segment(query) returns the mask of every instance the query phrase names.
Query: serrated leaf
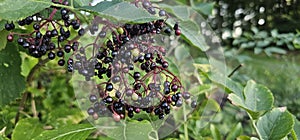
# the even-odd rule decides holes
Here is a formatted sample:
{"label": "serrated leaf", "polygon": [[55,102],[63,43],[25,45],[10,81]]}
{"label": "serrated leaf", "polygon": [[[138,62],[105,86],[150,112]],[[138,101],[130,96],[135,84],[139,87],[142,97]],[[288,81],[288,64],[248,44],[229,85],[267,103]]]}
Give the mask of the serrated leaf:
{"label": "serrated leaf", "polygon": [[53,130],[48,130],[43,132],[38,136],[33,139],[34,140],[71,140],[75,139],[80,140],[85,140],[96,128],[92,126],[89,124],[77,124],[73,125],[67,125],[63,127]]}
{"label": "serrated leaf", "polygon": [[252,119],[256,119],[262,114],[266,111],[270,110],[273,106],[274,100],[274,98],[270,90],[265,87],[265,86],[257,84],[253,81],[251,80],[249,81],[248,81],[246,86],[244,90],[244,98],[242,98],[238,96],[235,94],[230,94],[228,98],[234,105],[239,106],[243,108],[251,115]]}
{"label": "serrated leaf", "polygon": [[259,135],[261,139],[276,140],[282,139],[290,133],[292,129],[294,124],[293,117],[289,112],[287,112],[286,108],[274,108],[274,109],[267,113],[265,115],[258,119],[257,124],[257,128]]}
{"label": "serrated leaf", "polygon": [[205,15],[211,15],[212,13],[212,11],[214,7],[215,3],[214,2],[211,2],[207,3],[199,3],[199,4],[195,6],[195,9],[199,10],[199,11]]}
{"label": "serrated leaf", "polygon": [[105,1],[101,2],[94,6],[85,6],[80,8],[80,9],[85,10],[99,14],[101,16],[108,18],[112,20],[115,20],[119,22],[126,22],[143,23],[151,21],[156,20],[159,18],[157,16],[151,15],[146,11],[141,8],[138,8],[134,6],[134,5],[127,2],[123,2],[119,0],[115,0],[117,1]]}
{"label": "serrated leaf", "polygon": [[149,133],[153,130],[152,127],[151,123],[148,121],[140,121],[142,122],[136,121],[131,121],[133,122],[128,122],[122,126],[117,127],[117,128],[106,130],[105,129],[107,136],[108,136],[114,139],[127,140],[140,140],[149,139]]}
{"label": "serrated leaf", "polygon": [[199,48],[203,51],[205,51],[209,49],[209,47],[206,43],[203,36],[200,32],[199,26],[194,22],[190,20],[186,21],[184,21],[180,22],[180,26],[181,28],[182,34],[190,43]]}
{"label": "serrated leaf", "polygon": [[51,5],[51,1],[47,0],[14,0],[13,2],[10,0],[1,0],[0,5],[0,19],[5,19],[11,21],[11,20],[13,21],[24,18],[28,16],[30,16],[43,10]]}
{"label": "serrated leaf", "polygon": [[4,30],[0,31],[0,51],[6,47],[7,43],[7,38],[8,32]]}
{"label": "serrated leaf", "polygon": [[[13,132],[12,136],[12,140],[18,140],[22,139],[26,140],[30,140],[37,136],[44,131],[43,126],[39,121],[37,118],[29,118],[27,119],[23,119],[18,122]],[[31,129],[28,129],[29,128]]]}
{"label": "serrated leaf", "polygon": [[239,123],[233,127],[230,132],[226,138],[226,140],[233,140],[237,139],[237,137],[241,135],[243,131],[241,123]]}
{"label": "serrated leaf", "polygon": [[1,92],[0,99],[0,106],[3,106],[8,104],[12,101],[19,97],[21,93],[25,88],[25,79],[21,74],[21,67],[20,69],[21,61],[20,55],[19,53],[16,46],[15,46],[10,43],[11,44],[8,44],[6,48],[1,51],[0,52],[0,94]]}

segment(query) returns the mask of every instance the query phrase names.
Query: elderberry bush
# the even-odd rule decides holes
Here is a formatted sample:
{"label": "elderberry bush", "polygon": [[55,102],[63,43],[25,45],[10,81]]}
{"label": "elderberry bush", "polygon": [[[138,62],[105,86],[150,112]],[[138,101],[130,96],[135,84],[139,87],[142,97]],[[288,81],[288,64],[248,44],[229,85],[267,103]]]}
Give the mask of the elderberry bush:
{"label": "elderberry bush", "polygon": [[[149,1],[143,0],[138,0],[132,3],[137,7],[142,7],[151,14],[158,14],[160,19],[144,23],[129,23],[121,24],[113,22],[103,17],[95,16],[90,25],[83,27],[80,20],[75,13],[68,9],[52,6],[39,13],[27,17],[16,22],[6,22],[5,28],[9,33],[7,40],[11,42],[17,37],[17,43],[28,52],[28,54],[36,58],[41,58],[45,57],[50,60],[57,60],[58,66],[65,66],[68,72],[81,75],[85,81],[93,81],[95,84],[92,90],[86,97],[90,102],[87,112],[95,121],[101,117],[112,117],[116,122],[126,118],[132,118],[141,112],[149,113],[160,119],[164,119],[170,113],[172,108],[180,108],[186,100],[190,100],[192,96],[184,86],[178,76],[168,69],[169,63],[165,57],[166,51],[166,47],[163,42],[172,36],[180,37],[181,33],[180,27],[180,23],[177,22],[173,25],[166,25],[169,15],[163,10],[153,6]],[[16,27],[20,28],[25,27],[33,30],[28,33],[21,33],[13,32]],[[80,38],[85,36],[94,37],[90,43],[84,44],[80,42]],[[56,4],[69,5],[68,1],[56,1],[51,1]],[[188,102],[192,108],[197,107],[196,101]],[[48,14],[42,14],[46,11],[51,12]],[[65,57],[69,52],[70,58]]]}

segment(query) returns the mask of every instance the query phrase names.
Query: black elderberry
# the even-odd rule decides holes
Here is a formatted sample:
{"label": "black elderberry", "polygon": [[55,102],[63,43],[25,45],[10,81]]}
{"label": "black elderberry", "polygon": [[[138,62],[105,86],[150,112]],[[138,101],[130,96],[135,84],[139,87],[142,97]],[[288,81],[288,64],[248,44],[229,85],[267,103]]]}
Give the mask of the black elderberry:
{"label": "black elderberry", "polygon": [[89,115],[93,115],[95,113],[95,109],[91,107],[91,108],[88,109],[87,112]]}
{"label": "black elderberry", "polygon": [[109,104],[113,102],[113,98],[109,96],[108,96],[104,99],[105,103]]}
{"label": "black elderberry", "polygon": [[122,95],[120,91],[116,91],[115,96],[116,98],[120,98],[121,96]]}
{"label": "black elderberry", "polygon": [[51,32],[52,37],[54,37],[58,35],[58,31],[55,29],[54,28]]}
{"label": "black elderberry", "polygon": [[25,23],[28,25],[32,23],[33,22],[33,18],[34,17],[30,16],[26,18],[25,19]]}
{"label": "black elderberry", "polygon": [[127,96],[131,96],[133,94],[133,90],[131,89],[127,89],[125,92],[125,93]]}
{"label": "black elderberry", "polygon": [[53,52],[49,52],[48,54],[48,58],[51,60],[53,60],[55,57],[55,53]]}
{"label": "black elderberry", "polygon": [[35,30],[39,30],[40,29],[40,25],[37,23],[36,22],[33,26],[33,27]]}
{"label": "black elderberry", "polygon": [[198,107],[197,106],[197,102],[196,101],[192,101],[191,103],[191,107],[194,108]]}
{"label": "black elderberry", "polygon": [[74,23],[72,26],[74,30],[76,30],[80,28],[80,25],[77,21],[75,25]]}
{"label": "black elderberry", "polygon": [[25,41],[24,38],[18,38],[17,42],[18,42],[19,45],[23,45]]}
{"label": "black elderberry", "polygon": [[25,21],[26,20],[19,20],[18,23],[20,26],[24,26],[26,24]]}
{"label": "black elderberry", "polygon": [[163,113],[162,113],[160,114],[159,115],[159,119],[164,119],[164,117],[165,117]]}
{"label": "black elderberry", "polygon": [[167,13],[163,10],[160,10],[159,12],[159,16],[165,16],[166,14]]}
{"label": "black elderberry", "polygon": [[181,98],[177,100],[175,104],[177,107],[181,107],[183,103]]}
{"label": "black elderberry", "polygon": [[133,78],[137,80],[138,79],[140,78],[141,74],[138,72],[134,72]]}
{"label": "black elderberry", "polygon": [[62,50],[58,50],[60,51],[57,51],[57,56],[59,57],[63,57],[64,56],[64,52]]}
{"label": "black elderberry", "polygon": [[65,60],[64,59],[60,59],[58,62],[59,67],[60,66],[63,66],[65,64]]}
{"label": "black elderberry", "polygon": [[138,61],[141,63],[145,62],[144,61],[144,56],[142,54],[140,57],[139,55]]}
{"label": "black elderberry", "polygon": [[174,83],[171,87],[171,89],[174,93],[175,92],[178,90],[178,86],[175,84]]}
{"label": "black elderberry", "polygon": [[107,83],[106,86],[106,90],[108,91],[112,91],[113,89],[113,84],[109,83]]}
{"label": "black elderberry", "polygon": [[112,76],[112,81],[113,83],[117,83],[120,82],[120,76],[114,76],[113,78]]}
{"label": "black elderberry", "polygon": [[97,100],[97,96],[93,94],[91,96],[90,94],[89,100],[92,102],[96,102]]}
{"label": "black elderberry", "polygon": [[190,97],[190,93],[186,92],[185,91],[182,95],[183,98],[185,99],[189,99]]}
{"label": "black elderberry", "polygon": [[27,49],[25,48],[29,48],[30,44],[28,42],[24,42],[23,46],[22,44],[23,48]]}
{"label": "black elderberry", "polygon": [[106,64],[111,63],[113,61],[111,57],[104,57],[106,58],[102,61]]}
{"label": "black elderberry", "polygon": [[61,16],[64,21],[68,20],[69,19],[69,15],[67,14],[65,15],[63,15]]}
{"label": "black elderberry", "polygon": [[65,37],[61,35],[62,36],[58,36],[58,40],[59,42],[63,42],[65,39]]}
{"label": "black elderberry", "polygon": [[164,34],[165,33],[169,35],[171,35],[172,30],[170,29],[172,28],[167,28],[164,30]]}
{"label": "black elderberry", "polygon": [[5,25],[5,29],[8,31],[13,30],[15,27],[16,26],[12,23],[6,23]]}
{"label": "black elderberry", "polygon": [[80,36],[84,35],[85,32],[83,28],[81,28],[78,32],[79,37]]}
{"label": "black elderberry", "polygon": [[173,27],[174,30],[178,30],[179,28],[179,26],[177,22],[176,22]]}
{"label": "black elderberry", "polygon": [[61,15],[65,15],[68,14],[68,10],[64,8],[62,9],[61,9],[60,13],[61,11]]}
{"label": "black elderberry", "polygon": [[144,56],[145,60],[150,60],[152,57],[152,53],[146,53]]}
{"label": "black elderberry", "polygon": [[168,68],[169,65],[167,61],[164,61],[162,64],[163,69],[164,68]]}
{"label": "black elderberry", "polygon": [[145,0],[142,4],[144,8],[146,8],[150,7],[150,2],[146,1]]}
{"label": "black elderberry", "polygon": [[106,32],[105,31],[101,31],[99,34],[100,39],[101,38],[104,38],[106,36]]}
{"label": "black elderberry", "polygon": [[50,31],[46,31],[45,35],[49,38],[53,37],[52,36],[52,32]]}
{"label": "black elderberry", "polygon": [[164,94],[166,94],[166,95],[170,93],[170,88],[166,87],[168,88],[164,88]]}
{"label": "black elderberry", "polygon": [[37,31],[36,34],[36,39],[41,39],[43,35],[42,34],[40,31]]}
{"label": "black elderberry", "polygon": [[68,44],[64,46],[64,51],[67,53],[69,53],[71,50],[72,49],[70,45],[68,45]]}

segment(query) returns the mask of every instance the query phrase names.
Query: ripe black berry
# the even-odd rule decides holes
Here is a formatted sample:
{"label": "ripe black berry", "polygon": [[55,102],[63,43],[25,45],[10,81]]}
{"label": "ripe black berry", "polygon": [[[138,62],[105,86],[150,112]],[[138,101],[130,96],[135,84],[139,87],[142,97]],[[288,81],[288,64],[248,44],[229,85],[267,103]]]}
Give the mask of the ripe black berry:
{"label": "ripe black berry", "polygon": [[196,101],[192,101],[191,103],[191,107],[194,108],[196,108],[197,104],[197,102]]}
{"label": "ripe black berry", "polygon": [[178,90],[178,86],[175,84],[174,83],[171,87],[171,89],[174,93],[175,92]]}
{"label": "ripe black berry", "polygon": [[106,90],[108,91],[112,91],[113,89],[113,84],[109,83],[107,83],[106,86]]}
{"label": "ripe black berry", "polygon": [[79,37],[80,36],[84,35],[85,32],[83,28],[81,28],[78,32]]}
{"label": "ripe black berry", "polygon": [[60,51],[57,51],[57,56],[59,57],[63,57],[64,56],[64,52],[62,50],[58,50]]}
{"label": "ripe black berry", "polygon": [[59,67],[60,66],[63,66],[65,64],[65,60],[64,59],[60,59],[58,62]]}
{"label": "ripe black berry", "polygon": [[33,18],[34,17],[30,16],[25,19],[25,23],[28,25],[32,23],[33,22]]}
{"label": "ripe black berry", "polygon": [[25,41],[23,38],[18,38],[18,43],[19,45],[23,45]]}
{"label": "ripe black berry", "polygon": [[39,24],[37,23],[36,22],[33,26],[33,27],[35,30],[39,30],[40,28]]}
{"label": "ripe black berry", "polygon": [[163,10],[160,10],[159,12],[159,16],[165,16],[166,14],[167,13]]}
{"label": "ripe black berry", "polygon": [[49,52],[48,54],[48,58],[51,60],[53,60],[55,57],[55,53],[53,52]]}
{"label": "ripe black berry", "polygon": [[139,72],[134,72],[133,78],[135,79],[139,79],[141,75],[140,74]]}
{"label": "ripe black berry", "polygon": [[168,62],[164,61],[162,64],[163,69],[164,68],[168,68],[169,65]]}
{"label": "ripe black berry", "polygon": [[117,83],[120,82],[120,76],[114,76],[113,78],[112,76],[112,81],[113,83]]}
{"label": "ripe black berry", "polygon": [[90,94],[89,100],[92,102],[96,102],[97,100],[97,96],[93,94],[91,96]]}
{"label": "ripe black berry", "polygon": [[105,103],[109,104],[113,102],[113,98],[109,96],[108,96],[104,99]]}

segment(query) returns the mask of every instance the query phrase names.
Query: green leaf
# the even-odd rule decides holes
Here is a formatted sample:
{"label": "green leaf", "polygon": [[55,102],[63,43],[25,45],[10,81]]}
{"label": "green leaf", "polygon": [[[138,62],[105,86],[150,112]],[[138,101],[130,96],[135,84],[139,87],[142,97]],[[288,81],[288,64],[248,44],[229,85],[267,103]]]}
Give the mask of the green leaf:
{"label": "green leaf", "polygon": [[151,123],[148,121],[140,121],[142,122],[135,121],[131,121],[133,122],[128,122],[122,126],[119,126],[119,127],[107,130],[104,130],[108,136],[114,139],[127,140],[125,139],[132,140],[139,140],[150,139],[150,135],[151,131],[153,131]]}
{"label": "green leaf", "polygon": [[226,138],[226,140],[234,140],[239,136],[241,135],[243,131],[241,123],[238,123],[237,125],[232,128],[230,132]]}
{"label": "green leaf", "polygon": [[222,139],[221,136],[220,131],[218,130],[219,129],[214,126],[216,125],[211,124],[210,129],[211,132],[214,140],[221,140]]}
{"label": "green leaf", "polygon": [[193,45],[199,48],[203,51],[205,51],[209,49],[209,47],[205,42],[203,35],[200,32],[199,26],[194,22],[190,20],[186,21],[184,21],[180,22],[181,30],[182,30],[182,34],[185,38],[188,41]]}
{"label": "green leaf", "polygon": [[214,7],[215,3],[213,2],[209,2],[207,3],[199,3],[199,4],[195,6],[195,9],[199,11],[205,15],[211,15],[212,13],[212,11]]}
{"label": "green leaf", "polygon": [[92,126],[89,124],[76,124],[74,125],[67,125],[54,130],[48,130],[43,132],[38,136],[33,139],[34,140],[70,140],[74,139],[83,140],[87,138],[96,128]]}
{"label": "green leaf", "polygon": [[281,54],[285,54],[288,52],[286,50],[276,47],[269,47],[264,50],[266,54],[271,54],[269,56],[273,53]]}
{"label": "green leaf", "polygon": [[251,115],[252,119],[256,119],[262,114],[266,111],[271,110],[273,106],[274,98],[270,90],[264,86],[262,85],[257,84],[253,81],[251,80],[249,81],[248,81],[246,86],[244,90],[244,98],[239,97],[235,94],[230,94],[228,98],[234,105],[239,106],[243,108]]}
{"label": "green leaf", "polygon": [[295,118],[294,117],[294,121],[295,123],[293,129],[295,133],[297,139],[300,140],[300,122]]}
{"label": "green leaf", "polygon": [[187,48],[186,48],[183,46],[178,46],[177,48],[176,46],[174,53],[175,57],[178,61],[182,61],[186,58],[190,56],[189,55]]}
{"label": "green leaf", "polygon": [[85,10],[96,13],[101,16],[108,18],[112,20],[115,20],[119,22],[126,22],[143,23],[151,21],[156,20],[159,18],[157,16],[151,15],[146,11],[141,8],[138,8],[132,4],[131,4],[127,2],[122,2],[119,0],[115,0],[117,1],[107,1],[101,2],[94,6],[85,6],[80,8],[80,9]]}
{"label": "green leaf", "polygon": [[3,30],[1,31],[0,32],[0,51],[6,47],[7,43],[7,36],[9,33],[7,31]]}
{"label": "green leaf", "polygon": [[21,67],[20,69],[21,61],[20,55],[19,53],[16,46],[14,46],[10,43],[11,44],[8,44],[6,48],[1,51],[0,52],[0,94],[1,92],[0,99],[0,106],[3,106],[8,104],[12,101],[19,97],[21,92],[25,89],[25,79],[21,74]]}
{"label": "green leaf", "polygon": [[92,1],[90,0],[74,0],[74,4],[76,8],[77,7],[85,6],[90,5],[88,4]]}
{"label": "green leaf", "polygon": [[28,55],[24,52],[20,52],[22,60],[22,64],[21,67],[22,71],[21,74],[26,77],[27,77],[31,69],[38,63],[38,59],[35,58]]}
{"label": "green leaf", "polygon": [[8,21],[2,20],[0,18],[0,31],[4,29],[5,25],[7,22]]}
{"label": "green leaf", "polygon": [[273,110],[265,114],[265,115],[258,119],[257,124],[257,128],[259,135],[261,139],[276,140],[282,139],[290,133],[293,127],[294,123],[293,116],[285,109],[287,108],[274,108]]}
{"label": "green leaf", "polygon": [[13,2],[10,0],[1,0],[0,5],[0,19],[5,19],[10,21],[13,20],[13,21],[24,18],[28,16],[30,16],[43,10],[51,5],[51,1],[47,0],[14,0]]}
{"label": "green leaf", "polygon": [[[30,118],[26,119],[23,119],[18,122],[13,132],[12,136],[12,140],[18,140],[22,139],[26,140],[30,140],[35,137],[37,136],[44,131],[43,126],[39,121],[37,118]],[[31,129],[28,129],[29,128]]]}

